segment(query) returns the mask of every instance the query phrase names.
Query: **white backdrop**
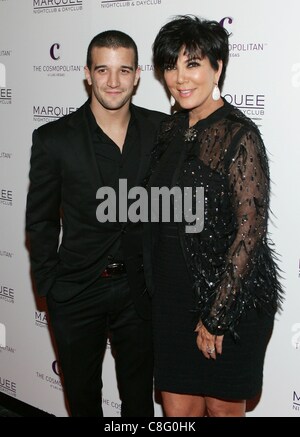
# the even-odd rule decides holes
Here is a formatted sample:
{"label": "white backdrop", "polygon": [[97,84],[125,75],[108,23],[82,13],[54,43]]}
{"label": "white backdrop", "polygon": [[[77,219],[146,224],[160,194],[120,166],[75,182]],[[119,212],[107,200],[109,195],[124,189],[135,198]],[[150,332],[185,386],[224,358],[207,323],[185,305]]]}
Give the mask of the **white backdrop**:
{"label": "white backdrop", "polygon": [[[154,77],[151,59],[151,46],[158,29],[173,15],[190,13],[219,21],[230,31],[230,59],[224,93],[229,101],[238,106],[260,126],[271,160],[270,165],[273,184],[272,207],[275,217],[270,230],[281,258],[286,298],[282,315],[278,315],[272,339],[267,350],[263,393],[259,403],[249,416],[289,416],[300,417],[300,304],[299,289],[300,275],[299,192],[299,174],[300,152],[299,121],[300,83],[299,24],[300,4],[298,0],[254,0],[250,1],[228,0],[154,0],[126,1],[102,0],[0,0],[0,285],[0,391],[41,409],[59,416],[67,416],[55,355],[50,338],[42,302],[35,300],[30,279],[28,255],[25,244],[24,221],[32,130],[42,124],[73,111],[86,100],[83,69],[88,44],[95,34],[111,28],[125,31],[135,39],[139,48],[142,76],[134,102],[139,105],[169,113],[170,107],[166,94]],[[113,361],[108,344],[104,367],[103,407],[105,416],[119,416],[120,403],[116,387]],[[156,404],[156,416],[161,415],[160,405]]]}

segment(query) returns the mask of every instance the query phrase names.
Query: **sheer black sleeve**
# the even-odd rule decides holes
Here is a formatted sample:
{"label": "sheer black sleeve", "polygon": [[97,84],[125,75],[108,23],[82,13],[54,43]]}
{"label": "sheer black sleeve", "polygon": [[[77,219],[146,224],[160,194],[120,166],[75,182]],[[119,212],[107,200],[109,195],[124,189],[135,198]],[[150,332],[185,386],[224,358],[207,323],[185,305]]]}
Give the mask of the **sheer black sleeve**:
{"label": "sheer black sleeve", "polygon": [[217,335],[222,335],[227,329],[232,330],[238,321],[247,303],[247,295],[244,291],[244,281],[255,263],[256,252],[261,242],[266,237],[269,205],[269,177],[268,164],[265,149],[259,134],[253,131],[249,131],[244,134],[237,144],[228,168],[229,188],[232,198],[232,205],[235,216],[236,226],[236,232],[235,237],[226,255],[226,268],[216,289],[210,313],[206,319],[202,321],[209,331]]}

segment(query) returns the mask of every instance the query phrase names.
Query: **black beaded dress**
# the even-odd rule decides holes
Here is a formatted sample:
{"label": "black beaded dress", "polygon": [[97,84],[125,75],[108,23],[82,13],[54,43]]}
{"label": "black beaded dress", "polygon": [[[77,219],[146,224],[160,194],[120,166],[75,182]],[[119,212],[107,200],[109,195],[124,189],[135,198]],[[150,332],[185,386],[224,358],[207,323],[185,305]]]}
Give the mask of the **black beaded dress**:
{"label": "black beaded dress", "polygon": [[[149,183],[150,187],[204,187],[204,229],[198,233],[187,233],[184,220],[180,223],[170,220],[151,224],[154,293],[153,300],[153,322],[155,365],[155,384],[157,389],[170,392],[194,394],[230,399],[249,399],[261,392],[265,351],[272,332],[274,316],[280,304],[282,292],[278,277],[274,254],[267,236],[267,227],[269,203],[269,172],[265,149],[258,128],[237,109],[224,101],[224,106],[191,128],[188,127],[188,114],[183,111],[172,116],[162,125],[158,144],[153,153],[152,166],[153,172]],[[217,335],[224,335],[223,352],[216,360],[206,359],[197,347],[195,328],[200,319],[210,332]]]}

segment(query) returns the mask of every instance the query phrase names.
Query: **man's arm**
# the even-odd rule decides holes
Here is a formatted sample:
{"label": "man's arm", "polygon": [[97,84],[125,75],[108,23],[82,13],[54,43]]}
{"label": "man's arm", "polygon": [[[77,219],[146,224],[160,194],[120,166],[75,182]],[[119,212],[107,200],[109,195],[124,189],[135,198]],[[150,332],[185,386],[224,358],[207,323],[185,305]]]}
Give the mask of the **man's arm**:
{"label": "man's arm", "polygon": [[61,177],[58,166],[54,158],[49,152],[41,140],[38,131],[34,131],[29,174],[30,184],[27,200],[26,215],[26,229],[28,233],[30,249],[30,255],[32,272],[36,283],[38,294],[42,295],[46,295],[55,281],[56,269],[58,262],[58,255],[57,251],[60,231],[60,213],[61,191]]}

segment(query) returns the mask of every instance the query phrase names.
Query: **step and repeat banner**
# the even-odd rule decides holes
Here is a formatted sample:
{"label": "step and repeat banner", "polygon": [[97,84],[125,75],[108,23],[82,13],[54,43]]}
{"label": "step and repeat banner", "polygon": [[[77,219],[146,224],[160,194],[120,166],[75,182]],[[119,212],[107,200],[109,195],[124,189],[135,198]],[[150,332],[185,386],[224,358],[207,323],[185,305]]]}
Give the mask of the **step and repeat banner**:
{"label": "step and repeat banner", "polygon": [[[138,105],[170,113],[170,104],[162,85],[155,79],[151,56],[151,46],[159,28],[175,14],[194,14],[221,22],[230,33],[230,59],[223,95],[259,125],[269,154],[272,180],[272,222],[269,230],[280,255],[279,259],[286,296],[283,313],[278,315],[266,357],[263,392],[259,403],[254,408],[249,405],[249,416],[287,416],[300,417],[300,275],[299,188],[300,143],[299,128],[300,81],[299,24],[300,4],[298,0],[253,0],[249,1],[229,0],[144,0],[126,1],[104,0],[0,0],[0,345],[0,392],[57,416],[67,416],[58,364],[48,328],[44,301],[35,297],[29,273],[30,269],[24,229],[25,210],[32,131],[43,124],[75,111],[87,98],[84,73],[87,46],[94,35],[106,29],[118,29],[130,34],[138,45],[142,75],[134,101]],[[120,416],[120,402],[116,385],[114,363],[108,342],[104,365],[103,407],[105,416]],[[162,416],[161,406],[156,402],[156,416]]]}

